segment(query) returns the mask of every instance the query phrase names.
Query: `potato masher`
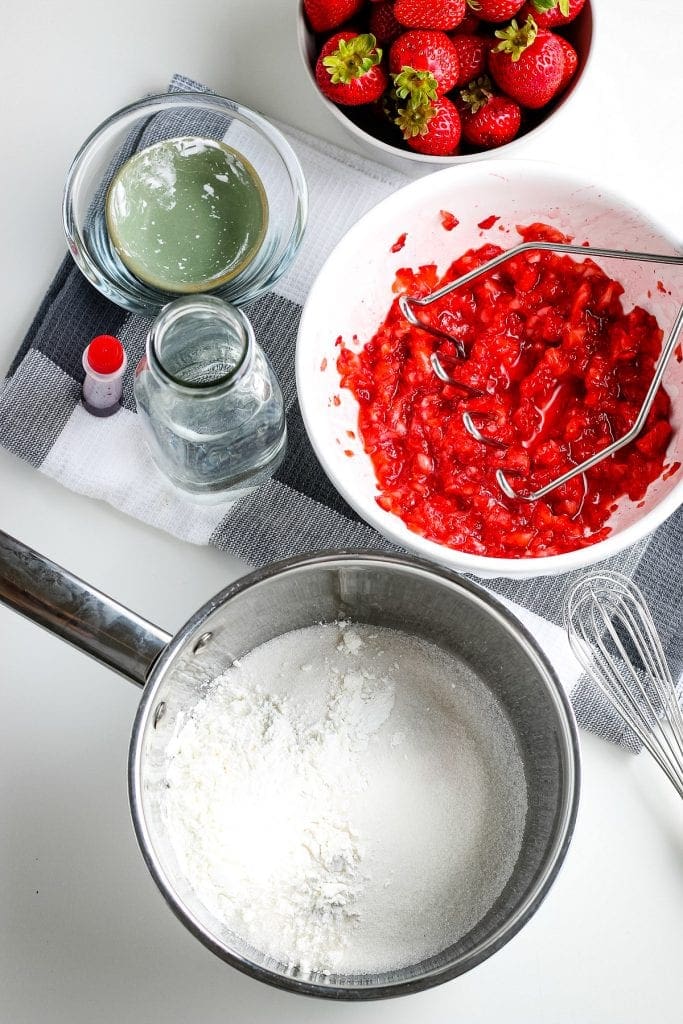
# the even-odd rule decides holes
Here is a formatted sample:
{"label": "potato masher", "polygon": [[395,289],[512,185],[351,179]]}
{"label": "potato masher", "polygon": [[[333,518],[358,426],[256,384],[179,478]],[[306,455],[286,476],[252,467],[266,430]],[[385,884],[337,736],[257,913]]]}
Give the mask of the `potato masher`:
{"label": "potato masher", "polygon": [[[522,243],[499,254],[481,265],[423,297],[402,295],[398,303],[401,313],[409,323],[439,338],[444,338],[454,343],[459,357],[466,358],[466,353],[462,342],[446,332],[421,321],[413,308],[428,306],[453,291],[488,273],[505,262],[525,252],[543,250],[562,253],[683,266],[683,256],[642,253],[544,241]],[[642,430],[669,361],[683,328],[683,308],[682,304],[659,356],[649,387],[638,414],[631,428],[603,449],[539,489],[529,494],[521,494],[512,487],[501,469],[496,470],[496,482],[508,498],[531,502],[544,498],[549,493],[590,469],[633,441]],[[462,415],[462,422],[467,432],[478,441],[491,446],[505,448],[503,442],[484,436],[476,427],[469,412],[465,411]],[[442,381],[455,383],[474,397],[483,393],[458,381],[452,381],[435,352],[431,357],[431,365],[437,377]]]}

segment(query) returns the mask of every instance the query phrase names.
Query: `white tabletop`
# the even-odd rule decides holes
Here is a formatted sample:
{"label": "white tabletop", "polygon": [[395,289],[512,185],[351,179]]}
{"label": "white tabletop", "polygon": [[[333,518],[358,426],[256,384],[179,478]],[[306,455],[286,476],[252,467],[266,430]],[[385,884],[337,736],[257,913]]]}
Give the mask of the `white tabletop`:
{"label": "white tabletop", "polygon": [[[208,953],[168,912],[138,853],[129,819],[126,791],[127,745],[139,692],[81,654],[0,607],[2,717],[0,723],[0,1020],[4,1024],[158,1022],[317,1022],[488,1022],[558,1024],[681,1020],[680,952],[683,927],[683,813],[674,792],[644,757],[633,758],[588,735],[583,737],[584,773],[582,802],[573,844],[559,879],[535,917],[501,952],[466,976],[426,993],[379,1004],[337,1005],[274,991],[232,970]],[[4,5],[0,47],[1,83],[0,238],[2,242],[0,368],[4,372],[65,249],[59,220],[62,183],[69,161],[86,134],[112,110],[150,91],[162,91],[174,70],[193,76],[226,95],[345,145],[348,139],[319,106],[297,58],[293,0],[60,0],[24,0]],[[682,231],[679,45],[683,8],[678,0],[598,0],[598,36],[590,81],[560,120],[518,155],[567,163],[610,183]],[[175,629],[204,600],[244,569],[218,551],[183,544],[92,500],[73,495],[0,450],[0,525],[166,628]]]}

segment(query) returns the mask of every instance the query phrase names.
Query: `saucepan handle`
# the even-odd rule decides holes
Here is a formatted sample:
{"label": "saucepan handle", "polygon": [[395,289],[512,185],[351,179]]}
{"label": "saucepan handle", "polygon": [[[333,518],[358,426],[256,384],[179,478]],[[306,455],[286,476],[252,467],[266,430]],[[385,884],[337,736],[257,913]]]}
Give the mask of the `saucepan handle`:
{"label": "saucepan handle", "polygon": [[139,685],[143,686],[150,668],[171,639],[171,635],[145,620],[34,550],[0,530],[0,601]]}

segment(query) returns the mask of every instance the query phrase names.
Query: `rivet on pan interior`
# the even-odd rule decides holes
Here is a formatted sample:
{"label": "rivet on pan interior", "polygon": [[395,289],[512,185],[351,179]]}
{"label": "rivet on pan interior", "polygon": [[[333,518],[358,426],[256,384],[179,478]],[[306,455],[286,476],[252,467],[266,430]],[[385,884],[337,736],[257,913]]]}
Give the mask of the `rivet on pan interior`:
{"label": "rivet on pan interior", "polygon": [[166,702],[162,701],[156,706],[153,718],[153,727],[156,729],[159,722],[164,716],[166,711]]}
{"label": "rivet on pan interior", "polygon": [[195,654],[204,647],[213,636],[213,632],[206,632],[201,635],[197,640],[193,648],[192,653]]}

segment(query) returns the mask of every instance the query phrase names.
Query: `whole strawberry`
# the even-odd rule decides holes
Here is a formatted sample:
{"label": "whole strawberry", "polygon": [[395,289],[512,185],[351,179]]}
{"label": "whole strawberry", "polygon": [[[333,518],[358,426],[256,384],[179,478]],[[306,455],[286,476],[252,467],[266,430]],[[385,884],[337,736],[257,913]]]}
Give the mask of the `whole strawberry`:
{"label": "whole strawberry", "polygon": [[311,27],[316,32],[325,32],[337,27],[355,15],[363,6],[363,0],[304,0],[304,10]]}
{"label": "whole strawberry", "polygon": [[455,85],[462,86],[477,78],[485,72],[487,65],[487,59],[491,40],[482,36],[466,34],[458,35],[454,34],[451,39],[457,53],[460,67],[460,72]]}
{"label": "whole strawberry", "polygon": [[477,17],[488,22],[499,22],[508,20],[516,15],[520,10],[524,4],[524,0],[476,0],[471,5],[475,11]]}
{"label": "whole strawberry", "polygon": [[463,138],[474,146],[485,148],[493,148],[509,142],[517,135],[521,122],[521,108],[515,101],[506,96],[497,95],[493,92],[491,80],[487,76],[482,76],[475,82],[471,82],[467,89],[461,89],[458,107],[460,112]]}
{"label": "whole strawberry", "polygon": [[403,136],[408,146],[415,151],[426,155],[445,156],[453,155],[457,150],[461,135],[460,117],[456,107],[448,98],[442,96],[431,102],[423,100],[413,104],[409,99],[403,108],[399,109],[396,122],[403,132]]}
{"label": "whole strawberry", "polygon": [[377,48],[375,36],[368,34],[359,34],[349,31],[336,33],[323,46],[316,64],[315,75],[318,86],[325,96],[337,104],[353,106],[376,102],[388,87],[388,76],[381,64],[382,50]]}
{"label": "whole strawberry", "polygon": [[480,20],[472,8],[468,6],[464,18],[458,25],[454,31],[457,33],[461,33],[474,34],[478,29],[480,24]]}
{"label": "whole strawberry", "polygon": [[462,22],[467,10],[466,0],[396,0],[394,7],[394,13],[398,21],[403,25],[409,28],[424,28],[450,31]]}
{"label": "whole strawberry", "polygon": [[480,24],[479,19],[470,6],[465,12],[465,16],[459,26],[453,31],[458,32],[466,32],[469,36],[476,32]]}
{"label": "whole strawberry", "polygon": [[389,70],[398,88],[400,84],[397,80],[398,76],[405,77],[405,73],[410,71],[429,72],[436,81],[438,93],[442,94],[448,92],[457,84],[460,74],[460,64],[454,43],[445,33],[437,30],[414,30],[403,33],[392,43],[389,53]]}
{"label": "whole strawberry", "polygon": [[556,95],[561,85],[564,69],[564,54],[557,37],[545,30],[539,30],[533,18],[529,17],[521,28],[514,18],[507,28],[495,31],[495,36],[501,41],[489,53],[489,69],[493,78],[500,89],[523,106],[535,109],[542,107]]}
{"label": "whole strawberry", "polygon": [[573,77],[578,67],[578,54],[574,47],[563,37],[558,35],[557,39],[563,51],[564,59],[564,67],[563,76],[560,85],[560,91],[562,91]]}
{"label": "whole strawberry", "polygon": [[370,11],[369,24],[369,30],[376,38],[379,43],[383,45],[388,44],[400,35],[404,30],[403,26],[395,19],[392,3],[384,2],[373,3]]}
{"label": "whole strawberry", "polygon": [[585,5],[585,0],[529,0],[525,5],[520,17],[532,16],[540,28],[552,28],[568,24],[576,18]]}

